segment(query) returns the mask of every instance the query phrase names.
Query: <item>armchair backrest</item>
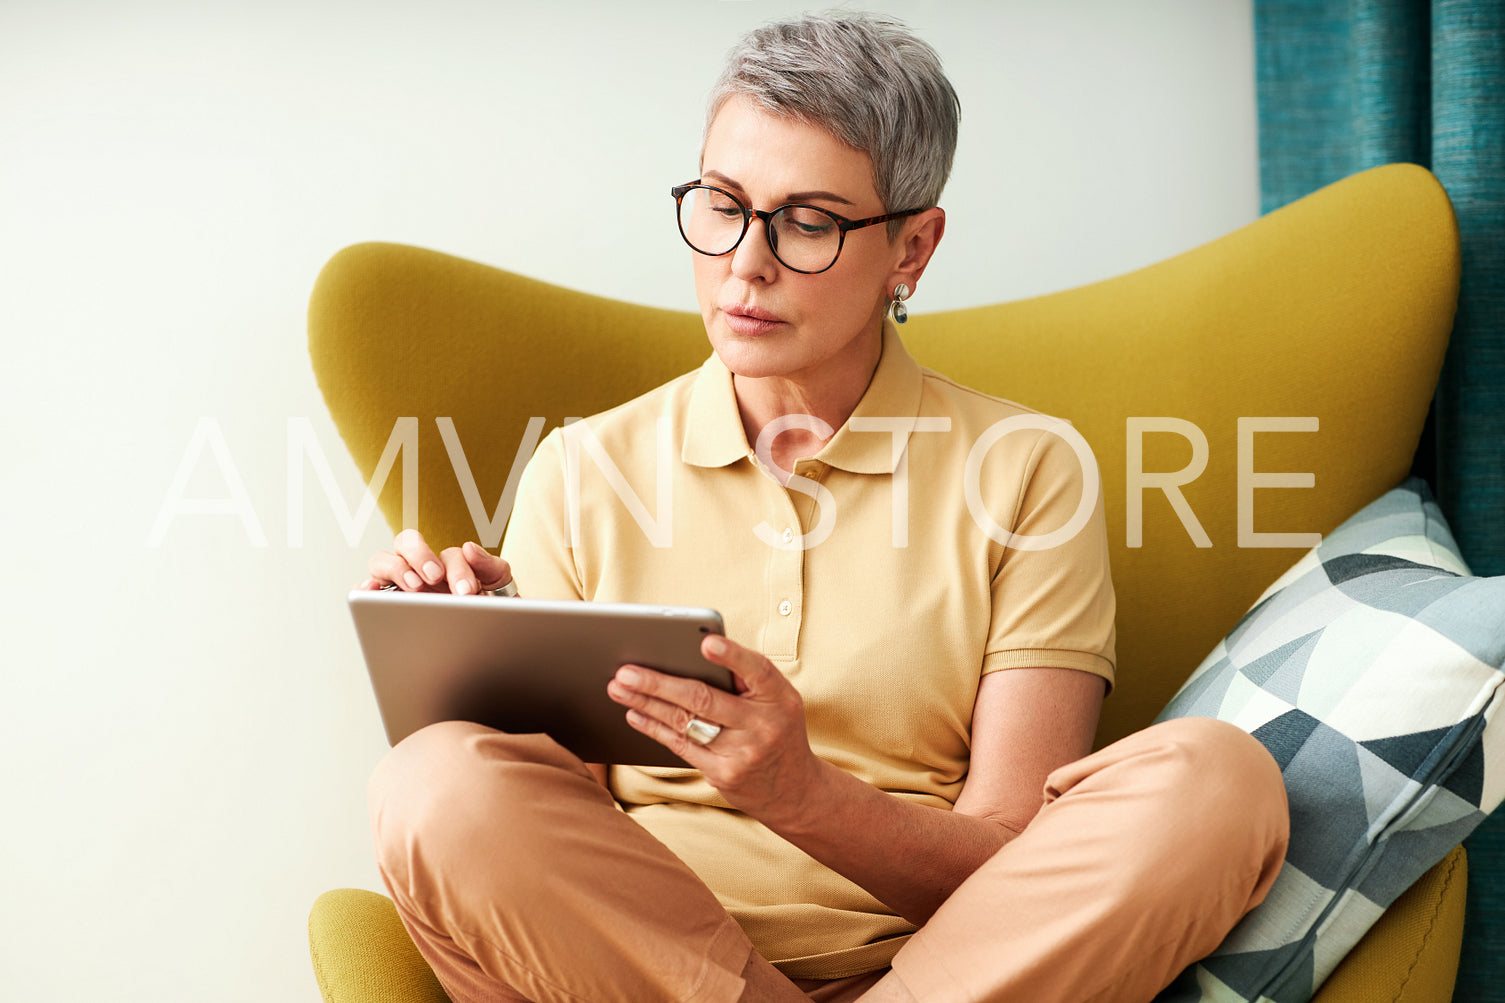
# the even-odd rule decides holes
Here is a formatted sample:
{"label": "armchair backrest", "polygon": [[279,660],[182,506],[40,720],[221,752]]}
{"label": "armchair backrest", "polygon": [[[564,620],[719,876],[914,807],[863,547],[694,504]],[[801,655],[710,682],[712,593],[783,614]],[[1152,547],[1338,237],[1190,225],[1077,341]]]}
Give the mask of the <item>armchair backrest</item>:
{"label": "armchair backrest", "polygon": [[[1443,188],[1421,167],[1393,165],[1354,175],[1198,249],[1124,276],[1032,300],[915,316],[902,332],[917,360],[968,385],[1072,421],[1093,446],[1102,472],[1119,615],[1118,689],[1105,705],[1100,744],[1144,726],[1264,589],[1309,546],[1269,534],[1322,534],[1407,475],[1441,365],[1458,292],[1459,256],[1456,223]],[[439,546],[500,534],[502,519],[486,530],[500,498],[510,505],[509,476],[532,417],[552,424],[609,408],[698,365],[708,351],[699,314],[651,309],[579,293],[436,252],[393,244],[360,244],[337,253],[318,277],[309,312],[309,353],[332,415],[365,478],[374,473],[400,418],[417,418],[420,527]],[[402,526],[401,478],[392,476],[379,498],[392,526]]]}

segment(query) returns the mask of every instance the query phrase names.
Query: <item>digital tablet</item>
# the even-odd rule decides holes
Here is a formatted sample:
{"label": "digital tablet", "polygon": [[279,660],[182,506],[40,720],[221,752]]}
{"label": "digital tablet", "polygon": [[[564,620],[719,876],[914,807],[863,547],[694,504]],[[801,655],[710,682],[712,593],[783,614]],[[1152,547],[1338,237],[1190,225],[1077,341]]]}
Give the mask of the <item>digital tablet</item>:
{"label": "digital tablet", "polygon": [[389,742],[394,744],[421,727],[447,720],[472,721],[511,733],[546,733],[588,763],[685,767],[681,759],[625,722],[626,708],[609,699],[605,687],[620,665],[629,662],[688,677],[734,692],[732,673],[703,659],[699,645],[705,634],[725,632],[718,612],[703,608],[360,590],[349,593],[348,602]]}

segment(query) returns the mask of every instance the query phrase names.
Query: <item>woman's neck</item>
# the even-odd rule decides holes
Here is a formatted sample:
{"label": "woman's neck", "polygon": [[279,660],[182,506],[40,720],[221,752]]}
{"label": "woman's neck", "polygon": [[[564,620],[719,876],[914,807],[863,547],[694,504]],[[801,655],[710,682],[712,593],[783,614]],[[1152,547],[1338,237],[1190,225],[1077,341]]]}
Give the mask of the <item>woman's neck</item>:
{"label": "woman's neck", "polygon": [[[747,439],[764,463],[784,482],[797,460],[816,454],[849,418],[869,386],[882,354],[882,329],[875,338],[865,339],[864,349],[815,372],[756,378],[733,376],[734,389]],[[759,446],[766,429],[769,441]]]}

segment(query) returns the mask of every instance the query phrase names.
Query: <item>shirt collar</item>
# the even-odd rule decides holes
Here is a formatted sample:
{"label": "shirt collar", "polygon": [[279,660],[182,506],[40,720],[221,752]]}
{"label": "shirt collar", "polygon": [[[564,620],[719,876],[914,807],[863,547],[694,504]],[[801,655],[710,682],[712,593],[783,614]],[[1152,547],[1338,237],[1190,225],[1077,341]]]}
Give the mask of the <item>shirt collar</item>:
{"label": "shirt collar", "polygon": [[[849,419],[813,459],[853,473],[891,474],[897,466],[899,450],[894,447],[895,435],[908,435],[919,411],[923,382],[922,370],[905,349],[892,322],[884,321],[881,356],[873,376],[851,418],[885,420],[881,427],[861,430]],[[714,467],[729,465],[751,454],[736,401],[731,374],[714,353],[705,361],[696,377],[687,409],[687,426],[681,452],[682,461],[695,466]]]}
{"label": "shirt collar", "polygon": [[687,464],[705,467],[727,466],[749,455],[752,451],[747,442],[734,392],[732,375],[713,352],[700,368],[692,388],[686,414],[687,421],[680,458]]}

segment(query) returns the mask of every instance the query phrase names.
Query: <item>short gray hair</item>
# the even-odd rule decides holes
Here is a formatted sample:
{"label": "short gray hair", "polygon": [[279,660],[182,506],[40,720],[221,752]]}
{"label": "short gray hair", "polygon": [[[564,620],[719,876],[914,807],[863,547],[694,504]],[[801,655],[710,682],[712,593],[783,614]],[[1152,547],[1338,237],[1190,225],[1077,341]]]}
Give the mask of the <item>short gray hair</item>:
{"label": "short gray hair", "polygon": [[[830,11],[766,25],[746,34],[730,53],[727,66],[711,90],[705,127],[707,136],[720,107],[733,96],[747,96],[767,111],[816,125],[871,158],[877,193],[888,213],[936,206],[952,167],[960,114],[960,104],[934,49],[897,20],[861,11]],[[903,219],[888,223],[890,240],[897,236]]]}

